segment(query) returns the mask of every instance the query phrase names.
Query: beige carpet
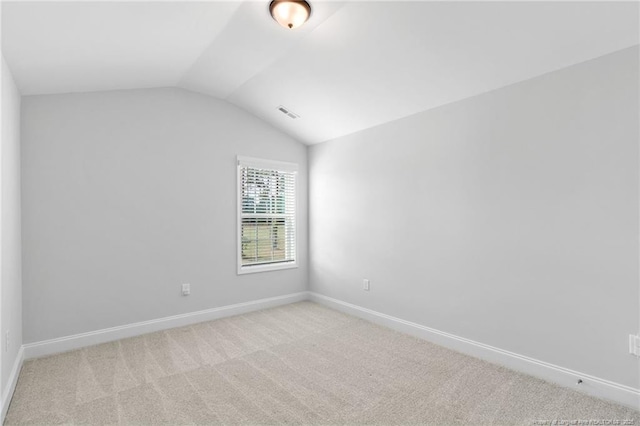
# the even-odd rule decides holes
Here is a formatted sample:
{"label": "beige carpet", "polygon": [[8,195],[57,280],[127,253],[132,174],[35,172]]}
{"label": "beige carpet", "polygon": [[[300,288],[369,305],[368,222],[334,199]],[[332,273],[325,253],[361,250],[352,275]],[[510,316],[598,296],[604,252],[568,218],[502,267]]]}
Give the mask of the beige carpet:
{"label": "beige carpet", "polygon": [[513,424],[532,425],[555,420],[628,420],[638,425],[639,412],[606,402],[520,374],[378,326],[308,302],[304,302],[128,339],[25,362],[6,420],[6,424],[386,424]]}

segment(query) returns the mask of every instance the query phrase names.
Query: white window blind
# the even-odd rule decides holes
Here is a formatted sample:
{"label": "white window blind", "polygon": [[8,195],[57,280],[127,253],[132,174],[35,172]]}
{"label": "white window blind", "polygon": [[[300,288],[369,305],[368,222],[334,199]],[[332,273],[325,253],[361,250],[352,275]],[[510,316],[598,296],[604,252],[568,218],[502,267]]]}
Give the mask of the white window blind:
{"label": "white window blind", "polygon": [[238,274],[296,267],[296,186],[297,168],[296,164],[242,157],[238,157],[238,266]]}

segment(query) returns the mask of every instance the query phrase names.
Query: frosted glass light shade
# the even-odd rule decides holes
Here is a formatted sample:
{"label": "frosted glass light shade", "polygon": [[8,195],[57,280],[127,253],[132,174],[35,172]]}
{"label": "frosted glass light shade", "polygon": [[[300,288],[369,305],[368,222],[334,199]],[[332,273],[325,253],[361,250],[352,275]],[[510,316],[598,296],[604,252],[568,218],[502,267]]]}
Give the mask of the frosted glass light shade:
{"label": "frosted glass light shade", "polygon": [[269,7],[272,17],[281,25],[286,28],[293,29],[299,27],[309,18],[311,10],[310,4],[303,0],[273,0]]}

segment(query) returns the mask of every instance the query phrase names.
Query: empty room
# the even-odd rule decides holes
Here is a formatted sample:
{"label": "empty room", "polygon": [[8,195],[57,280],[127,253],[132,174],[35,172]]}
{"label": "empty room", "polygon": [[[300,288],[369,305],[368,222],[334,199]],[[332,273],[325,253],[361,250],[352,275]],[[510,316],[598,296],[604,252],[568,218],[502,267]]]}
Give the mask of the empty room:
{"label": "empty room", "polygon": [[0,279],[0,424],[245,425],[640,425],[640,1],[357,1],[353,0],[103,1],[1,1]]}

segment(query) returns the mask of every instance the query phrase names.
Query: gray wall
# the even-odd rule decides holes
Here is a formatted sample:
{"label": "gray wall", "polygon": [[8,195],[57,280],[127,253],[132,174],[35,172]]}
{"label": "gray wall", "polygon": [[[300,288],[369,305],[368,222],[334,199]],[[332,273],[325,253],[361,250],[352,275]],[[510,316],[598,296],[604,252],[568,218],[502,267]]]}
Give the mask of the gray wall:
{"label": "gray wall", "polygon": [[[312,147],[309,152],[310,188],[310,287],[312,291],[450,333],[626,385],[639,387],[638,359],[628,354],[628,335],[639,331],[638,245],[638,51],[633,48]],[[371,292],[362,291],[362,278],[371,279]]]}
{"label": "gray wall", "polygon": [[[306,147],[226,102],[178,89],[156,89],[26,97],[22,98],[24,294],[24,339],[26,343],[306,290],[308,275]],[[298,163],[300,168],[299,197],[299,268],[294,269],[236,276],[236,154]],[[191,283],[191,296],[181,297],[180,283]]]}
{"label": "gray wall", "polygon": [[[0,156],[1,160],[0,187],[1,194],[0,209],[1,221],[0,228],[1,242],[0,307],[1,311],[0,324],[2,347],[0,381],[3,394],[22,343],[22,288],[21,265],[21,211],[20,188],[20,114],[21,96],[3,56],[2,59],[2,115]],[[7,330],[10,334],[8,348],[5,338]]]}

